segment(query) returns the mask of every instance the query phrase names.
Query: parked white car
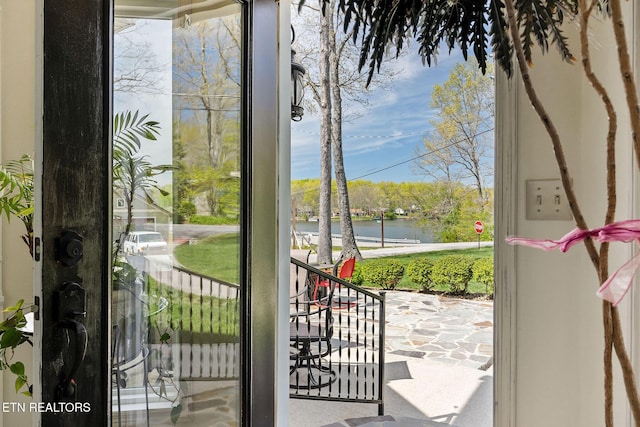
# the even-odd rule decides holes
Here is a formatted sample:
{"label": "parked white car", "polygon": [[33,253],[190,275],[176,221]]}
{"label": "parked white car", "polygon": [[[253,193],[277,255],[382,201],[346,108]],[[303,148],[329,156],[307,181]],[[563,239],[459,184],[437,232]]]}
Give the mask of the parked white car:
{"label": "parked white car", "polygon": [[168,247],[167,243],[159,232],[143,231],[130,232],[123,245],[123,250],[125,254],[130,255],[165,254],[168,253]]}

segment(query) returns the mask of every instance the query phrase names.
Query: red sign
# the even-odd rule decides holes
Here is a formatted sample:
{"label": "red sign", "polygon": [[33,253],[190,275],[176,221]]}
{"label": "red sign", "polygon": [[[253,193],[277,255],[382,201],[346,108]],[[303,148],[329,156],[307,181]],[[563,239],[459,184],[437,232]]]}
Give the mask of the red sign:
{"label": "red sign", "polygon": [[484,227],[482,222],[480,221],[476,221],[474,225],[475,230],[477,234],[482,234],[484,230]]}

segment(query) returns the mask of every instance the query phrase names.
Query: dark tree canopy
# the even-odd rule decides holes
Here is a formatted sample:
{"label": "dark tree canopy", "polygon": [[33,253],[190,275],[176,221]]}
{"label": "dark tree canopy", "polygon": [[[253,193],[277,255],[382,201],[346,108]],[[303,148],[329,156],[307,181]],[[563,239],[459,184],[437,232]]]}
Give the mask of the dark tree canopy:
{"label": "dark tree canopy", "polygon": [[[424,62],[430,66],[435,63],[439,50],[444,47],[450,50],[458,46],[466,59],[470,52],[475,56],[482,71],[486,70],[488,58],[493,55],[497,64],[511,77],[513,47],[509,35],[503,0],[338,0],[341,11],[345,14],[344,29],[354,28],[354,40],[361,44],[360,68],[368,67],[369,79],[378,70],[389,50],[395,48],[396,56],[410,39],[415,39],[419,46],[419,54]],[[532,49],[536,44],[545,53],[551,44],[557,47],[563,59],[567,61],[574,61],[561,26],[566,15],[574,15],[577,11],[577,0],[515,0],[516,17],[526,59],[531,63]],[[608,0],[598,0],[600,9],[606,9]]]}

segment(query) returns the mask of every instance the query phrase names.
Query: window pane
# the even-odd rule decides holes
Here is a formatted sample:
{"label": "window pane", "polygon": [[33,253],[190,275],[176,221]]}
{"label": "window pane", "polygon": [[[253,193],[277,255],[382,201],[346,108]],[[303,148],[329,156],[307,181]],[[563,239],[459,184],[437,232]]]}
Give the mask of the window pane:
{"label": "window pane", "polygon": [[115,1],[114,48],[114,180],[113,207],[114,286],[112,298],[113,348],[113,425],[173,425],[177,418],[181,424],[234,425],[239,424],[239,357],[240,183],[241,6],[226,0],[199,8],[200,1]]}

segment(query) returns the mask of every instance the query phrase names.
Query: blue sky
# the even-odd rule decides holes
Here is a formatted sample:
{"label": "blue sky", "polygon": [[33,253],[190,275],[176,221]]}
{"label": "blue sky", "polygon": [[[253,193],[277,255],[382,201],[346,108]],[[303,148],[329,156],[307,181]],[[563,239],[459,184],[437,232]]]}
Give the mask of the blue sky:
{"label": "blue sky", "polygon": [[[386,65],[399,71],[390,88],[371,91],[369,99],[369,107],[359,118],[350,123],[343,123],[343,148],[346,174],[348,180],[360,178],[376,182],[383,181],[419,181],[424,179],[422,175],[416,174],[413,161],[394,167],[389,167],[415,157],[415,148],[422,145],[422,137],[432,129],[429,122],[434,113],[430,107],[432,86],[447,81],[452,66],[464,60],[460,52],[453,52],[451,56],[445,54],[440,57],[437,65],[430,67],[423,65],[416,51],[412,49],[396,62]],[[317,114],[306,112],[301,122],[292,122],[291,136],[292,142],[292,152],[291,169],[292,179],[315,178],[319,177],[319,119]]]}
{"label": "blue sky", "polygon": [[[389,167],[415,157],[415,148],[422,145],[422,137],[430,131],[429,119],[433,117],[434,112],[429,108],[432,87],[447,80],[452,67],[463,60],[461,53],[456,50],[450,57],[444,48],[436,66],[429,67],[423,65],[412,43],[406,53],[397,60],[384,65],[397,73],[390,87],[371,91],[369,98],[369,106],[358,119],[343,124],[343,147],[347,179],[360,178],[375,181],[416,181],[427,179],[415,172],[414,162],[410,161],[395,167]],[[171,76],[168,72],[163,83],[167,87],[156,94],[116,94],[115,99],[116,106],[115,111],[126,109],[152,112],[152,118],[163,124],[163,130],[158,141],[145,145],[145,152],[150,155],[154,163],[171,163]],[[307,110],[301,122],[291,122],[292,156],[291,172],[292,179],[319,178],[319,118]],[[160,64],[171,64],[171,50],[166,48],[171,45],[171,28],[167,21],[146,21],[136,33],[138,41],[149,44],[149,48],[154,51]],[[170,182],[169,172],[159,180]]]}

